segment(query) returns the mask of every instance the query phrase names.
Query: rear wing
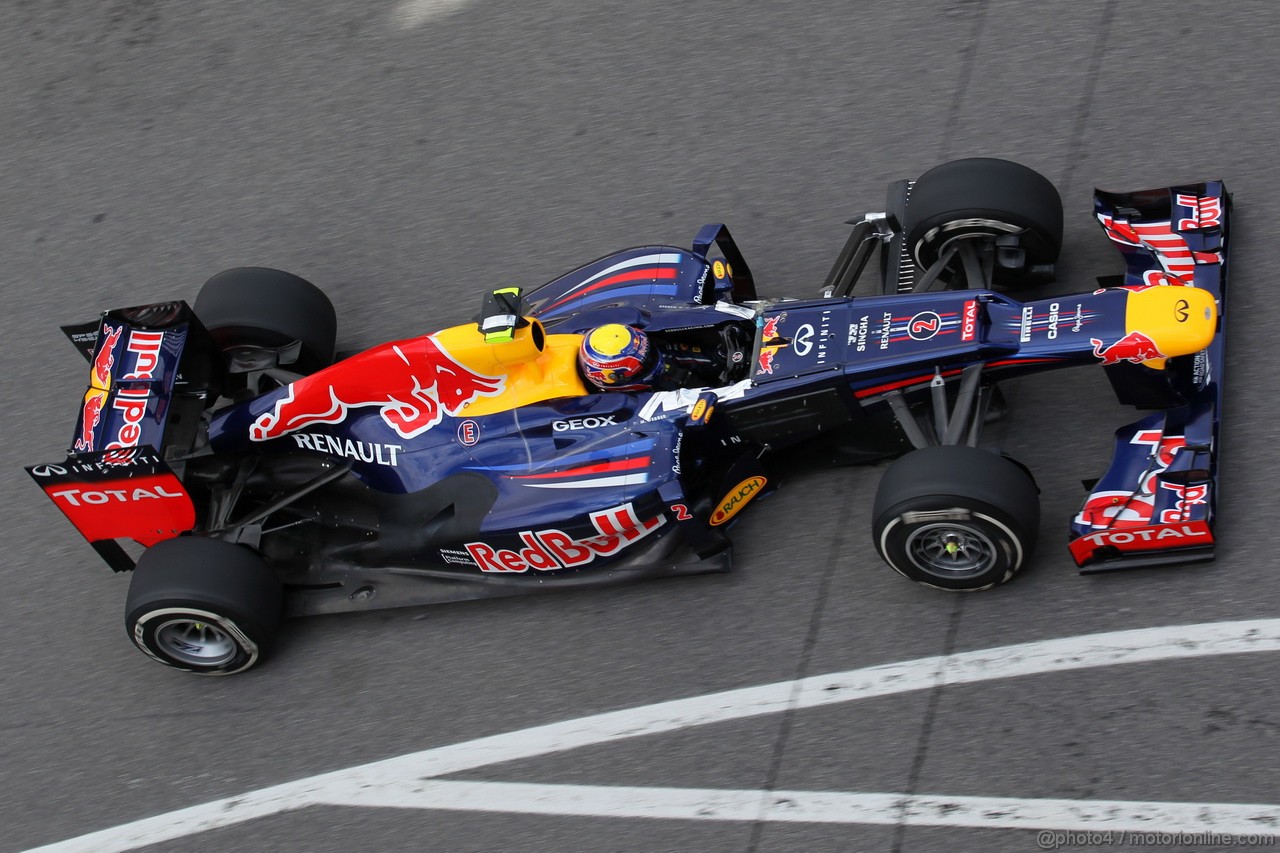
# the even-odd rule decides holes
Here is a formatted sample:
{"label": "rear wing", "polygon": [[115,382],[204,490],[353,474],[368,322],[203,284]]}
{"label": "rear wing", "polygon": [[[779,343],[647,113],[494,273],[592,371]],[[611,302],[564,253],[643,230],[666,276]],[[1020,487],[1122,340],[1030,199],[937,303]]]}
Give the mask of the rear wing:
{"label": "rear wing", "polygon": [[150,445],[162,451],[177,448],[169,456],[187,453],[195,435],[191,421],[199,416],[219,365],[212,339],[185,302],[177,301],[104,312],[98,322],[62,328],[90,363],[90,372],[69,453],[77,454]]}
{"label": "rear wing", "polygon": [[105,312],[98,321],[62,328],[90,364],[88,384],[80,402],[74,430],[65,460],[27,467],[28,473],[110,565],[118,571],[134,566],[115,539],[128,538],[146,547],[194,527],[195,507],[173,468],[194,449],[206,400],[218,389],[221,366],[212,339],[186,303],[179,300]]}
{"label": "rear wing", "polygon": [[[1220,429],[1224,387],[1224,327],[1227,289],[1230,197],[1221,181],[1129,193],[1096,192],[1095,215],[1126,261],[1125,275],[1101,280],[1102,285],[1139,289],[1153,286],[1198,288],[1211,293],[1217,303],[1218,327],[1212,342],[1201,352],[1171,360],[1160,372],[1134,364],[1117,364],[1106,368],[1122,402],[1164,409],[1117,430],[1114,457],[1105,474],[1089,486],[1091,493],[1071,524],[1070,550],[1082,573],[1213,560],[1219,491]],[[1169,390],[1163,401],[1153,390],[1159,386]]]}
{"label": "rear wing", "polygon": [[194,503],[178,478],[151,446],[69,455],[64,462],[30,466],[25,469],[115,572],[131,570],[135,564],[116,539],[131,539],[145,547],[192,529],[196,521]]}

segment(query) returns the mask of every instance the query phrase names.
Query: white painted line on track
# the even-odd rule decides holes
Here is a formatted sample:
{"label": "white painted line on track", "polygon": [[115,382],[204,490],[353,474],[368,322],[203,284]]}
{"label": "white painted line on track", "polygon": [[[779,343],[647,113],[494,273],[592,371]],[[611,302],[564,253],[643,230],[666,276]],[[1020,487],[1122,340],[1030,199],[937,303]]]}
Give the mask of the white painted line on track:
{"label": "white painted line on track", "polygon": [[[548,815],[697,820],[875,824],[1077,831],[1151,831],[1243,835],[1280,833],[1280,806],[1274,805],[1012,798],[815,791],[777,791],[560,785],[416,780],[369,795],[365,790],[330,791],[326,805],[432,809]],[[761,796],[769,798],[762,815]]]}
{"label": "white painted line on track", "polygon": [[402,29],[411,29],[421,25],[429,20],[462,8],[469,4],[473,0],[403,0],[393,13],[392,20],[395,25]]}
{"label": "white painted line on track", "polygon": [[[1280,618],[1129,630],[1055,639],[895,663],[643,706],[545,725],[428,750],[303,779],[153,817],[37,849],[43,851],[98,853],[128,850],[295,809],[328,804],[415,808],[462,809],[460,791],[519,790],[522,809],[498,796],[483,802],[483,811],[607,816],[704,817],[692,803],[722,803],[735,820],[787,820],[792,808],[779,800],[792,799],[819,821],[1007,828],[1090,829],[1159,828],[1161,832],[1200,831],[1247,824],[1252,834],[1280,835],[1280,805],[1257,805],[919,796],[888,793],[699,791],[688,789],[520,785],[432,781],[432,777],[602,743],[802,708],[810,708],[949,685],[1126,664],[1280,650]],[[656,814],[638,815],[613,809],[632,796],[652,805]],[[987,804],[999,804],[998,814],[983,814]],[[1103,819],[1113,815],[1118,822],[1110,825]],[[464,807],[477,810],[475,799]]]}

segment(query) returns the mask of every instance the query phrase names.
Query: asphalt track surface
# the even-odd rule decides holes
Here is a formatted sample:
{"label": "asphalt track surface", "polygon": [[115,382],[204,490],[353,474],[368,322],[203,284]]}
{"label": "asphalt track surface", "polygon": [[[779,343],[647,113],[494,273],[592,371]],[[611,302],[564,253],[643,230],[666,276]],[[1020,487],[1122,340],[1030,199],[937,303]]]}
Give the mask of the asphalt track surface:
{"label": "asphalt track surface", "polygon": [[[1280,317],[1268,271],[1280,266],[1266,223],[1280,221],[1276,96],[1280,7],[1271,2],[1042,4],[980,0],[892,4],[640,2],[212,2],[11,0],[0,36],[0,330],[4,560],[0,568],[0,850],[20,850],[346,768],[610,712],[905,661],[1101,632],[1280,617],[1275,554],[1276,343]],[[766,295],[812,295],[848,231],[842,220],[881,207],[885,182],[964,155],[1008,156],[1043,171],[1063,192],[1068,225],[1057,290],[1085,290],[1120,262],[1088,215],[1091,187],[1124,190],[1221,177],[1236,194],[1219,561],[1205,566],[1080,578],[1061,543],[1085,479],[1106,467],[1113,429],[1135,417],[1112,401],[1102,372],[1078,369],[1010,384],[1011,417],[987,435],[1034,470],[1043,491],[1042,545],[1031,569],[1006,588],[964,597],[908,584],[874,559],[867,524],[878,468],[802,470],[736,526],[737,573],[610,589],[293,622],[272,662],[239,678],[201,680],[164,669],[132,650],[122,628],[125,579],[111,575],[19,468],[58,457],[72,428],[85,366],[55,327],[115,306],[186,296],[215,271],[248,263],[289,268],[324,286],[338,307],[345,349],[464,321],[491,285],[534,285],[608,250],[650,241],[686,244],[704,221],[728,222]],[[457,770],[446,781],[622,788],[889,793],[951,797],[1235,804],[1280,804],[1276,651],[1039,672],[745,716]],[[890,822],[796,822],[745,813],[728,820],[522,811],[504,800],[523,788],[472,785],[453,808],[312,805],[153,845],[146,850],[736,851],[1037,850],[1037,827],[965,828]]]}

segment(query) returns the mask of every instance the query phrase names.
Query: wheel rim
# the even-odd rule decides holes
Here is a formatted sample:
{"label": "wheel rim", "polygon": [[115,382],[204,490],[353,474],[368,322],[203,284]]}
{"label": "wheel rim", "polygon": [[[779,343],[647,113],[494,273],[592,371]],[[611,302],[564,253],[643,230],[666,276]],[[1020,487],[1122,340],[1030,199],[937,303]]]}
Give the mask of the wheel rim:
{"label": "wheel rim", "polygon": [[1005,234],[1025,234],[1029,229],[998,220],[979,218],[971,218],[947,222],[931,229],[918,239],[913,250],[913,257],[922,268],[927,269],[930,265],[925,262],[925,251],[930,248],[935,259],[941,257],[953,243],[959,240],[992,239]]}
{"label": "wheel rim", "polygon": [[998,555],[994,544],[986,535],[977,529],[949,524],[929,524],[918,528],[909,535],[906,542],[906,552],[912,563],[920,569],[936,577],[948,579],[964,579],[979,576],[989,571],[995,565]]}
{"label": "wheel rim", "polygon": [[154,644],[167,656],[184,664],[199,667],[215,667],[231,661],[240,650],[233,637],[219,626],[209,621],[191,617],[179,617],[166,620],[155,629]]}

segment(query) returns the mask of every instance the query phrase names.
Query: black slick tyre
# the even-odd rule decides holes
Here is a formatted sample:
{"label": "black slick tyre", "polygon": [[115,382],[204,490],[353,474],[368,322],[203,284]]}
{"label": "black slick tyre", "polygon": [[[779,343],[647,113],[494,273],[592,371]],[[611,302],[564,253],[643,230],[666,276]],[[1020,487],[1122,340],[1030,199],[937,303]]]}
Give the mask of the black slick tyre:
{"label": "black slick tyre", "polygon": [[[1062,246],[1063,216],[1060,194],[1048,179],[1028,167],[1009,161],[991,158],[969,158],[944,163],[926,172],[913,184],[906,212],[906,248],[921,269],[928,269],[956,240],[1017,235],[1030,265],[1054,264]],[[998,268],[994,271],[1000,283],[1016,283],[1014,273]]]}
{"label": "black slick tyre", "polygon": [[1027,564],[1035,545],[1039,522],[1039,493],[1030,475],[1019,465],[994,453],[965,446],[939,446],[914,450],[895,461],[883,474],[873,508],[873,537],[878,554],[891,568],[909,579],[928,586],[953,591],[985,590],[1010,579]]}
{"label": "black slick tyre", "polygon": [[318,287],[298,276],[284,271],[262,267],[240,267],[221,272],[209,279],[201,288],[193,309],[222,351],[245,347],[279,348],[298,340],[302,345],[296,367],[290,368],[306,374],[328,366],[333,362],[336,344],[336,313],[330,300]]}
{"label": "black slick tyre", "polygon": [[268,652],[277,633],[283,610],[283,588],[278,578],[255,552],[224,541],[199,537],[182,537],[161,542],[143,552],[133,573],[126,604],[126,628],[131,640],[148,656],[171,667],[200,674],[223,675],[245,671],[260,662]]}

